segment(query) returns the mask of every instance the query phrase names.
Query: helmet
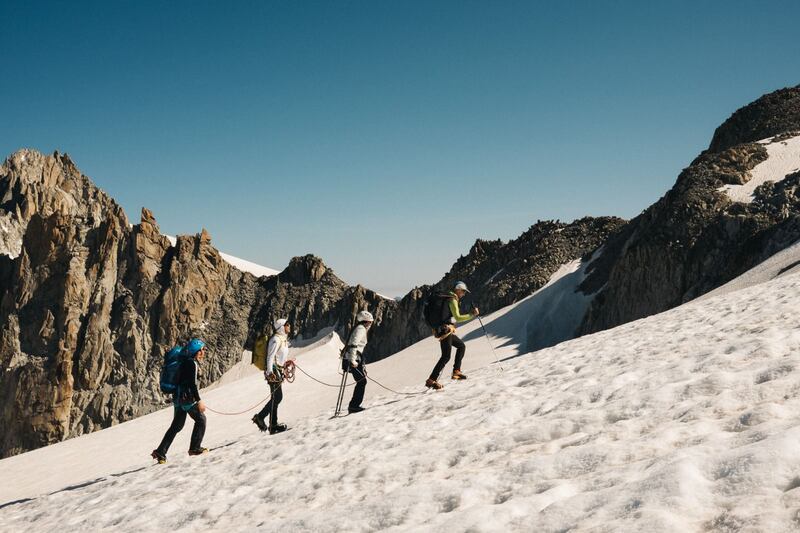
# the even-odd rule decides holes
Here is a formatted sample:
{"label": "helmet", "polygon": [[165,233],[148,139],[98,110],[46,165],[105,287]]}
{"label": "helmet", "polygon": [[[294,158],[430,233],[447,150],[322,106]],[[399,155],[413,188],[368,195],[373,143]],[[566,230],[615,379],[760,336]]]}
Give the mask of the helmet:
{"label": "helmet", "polygon": [[284,319],[282,318],[274,321],[273,326],[276,331],[280,331],[288,321],[288,319]]}
{"label": "helmet", "polygon": [[357,322],[374,322],[374,318],[372,314],[369,312],[365,310],[358,312],[357,318]]}
{"label": "helmet", "polygon": [[195,357],[198,352],[205,348],[206,343],[200,339],[194,338],[187,343],[186,348],[187,352],[190,357]]}
{"label": "helmet", "polygon": [[454,288],[454,290],[462,290],[468,293],[470,292],[467,287],[467,285],[462,281],[458,281],[460,282],[457,282]]}

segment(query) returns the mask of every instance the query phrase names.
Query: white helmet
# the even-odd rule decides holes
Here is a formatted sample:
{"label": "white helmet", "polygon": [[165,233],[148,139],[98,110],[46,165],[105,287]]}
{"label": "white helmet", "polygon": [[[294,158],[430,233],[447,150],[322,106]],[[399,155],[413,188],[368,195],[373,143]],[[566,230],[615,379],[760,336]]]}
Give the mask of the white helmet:
{"label": "white helmet", "polygon": [[288,321],[287,319],[276,319],[273,324],[276,331],[280,331]]}
{"label": "white helmet", "polygon": [[361,311],[357,314],[357,322],[361,323],[362,322],[374,322],[374,318],[372,314],[369,312],[365,310]]}
{"label": "white helmet", "polygon": [[457,282],[454,288],[454,290],[462,290],[468,293],[470,292],[467,287],[467,285],[462,281],[458,281],[460,282]]}

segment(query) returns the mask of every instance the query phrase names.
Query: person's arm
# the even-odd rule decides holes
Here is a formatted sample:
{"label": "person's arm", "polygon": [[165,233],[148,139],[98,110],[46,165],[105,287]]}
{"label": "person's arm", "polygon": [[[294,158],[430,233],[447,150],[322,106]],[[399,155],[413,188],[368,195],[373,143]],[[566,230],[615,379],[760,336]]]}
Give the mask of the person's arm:
{"label": "person's arm", "polygon": [[468,321],[476,316],[472,313],[466,314],[461,314],[458,299],[454,297],[450,299],[449,304],[449,308],[452,316],[457,323]]}
{"label": "person's arm", "polygon": [[191,398],[193,402],[200,402],[201,400],[197,383],[197,362],[191,358],[185,366],[187,374],[184,381],[187,385]]}

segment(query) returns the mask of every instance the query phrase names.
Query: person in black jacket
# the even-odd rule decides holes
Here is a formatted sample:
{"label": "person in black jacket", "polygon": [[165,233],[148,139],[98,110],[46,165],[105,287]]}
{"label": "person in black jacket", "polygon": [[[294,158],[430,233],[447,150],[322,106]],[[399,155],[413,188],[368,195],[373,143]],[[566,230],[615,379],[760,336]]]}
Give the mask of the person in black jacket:
{"label": "person in black jacket", "polygon": [[174,418],[157,449],[153,450],[151,456],[160,463],[166,463],[166,454],[175,437],[183,428],[188,414],[194,421],[194,426],[191,437],[189,452],[190,456],[199,455],[207,453],[208,449],[201,446],[206,427],[205,406],[200,397],[197,384],[198,364],[203,360],[205,353],[205,343],[199,339],[191,339],[184,349],[186,355],[180,366],[177,393],[173,396],[174,412]]}

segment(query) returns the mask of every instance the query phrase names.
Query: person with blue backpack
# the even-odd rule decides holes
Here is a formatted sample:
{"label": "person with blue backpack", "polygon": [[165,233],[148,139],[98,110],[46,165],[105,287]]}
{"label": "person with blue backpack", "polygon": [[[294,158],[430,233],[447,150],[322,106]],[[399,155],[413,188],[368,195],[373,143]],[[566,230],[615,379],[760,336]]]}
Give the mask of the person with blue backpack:
{"label": "person with blue backpack", "polygon": [[190,440],[189,455],[194,456],[207,453],[208,449],[201,446],[206,427],[205,406],[200,397],[198,386],[198,364],[204,359],[206,348],[205,342],[194,337],[182,348],[176,347],[167,354],[162,372],[161,385],[162,390],[166,392],[172,391],[174,411],[173,420],[158,447],[150,455],[161,464],[166,463],[166,454],[175,437],[184,427],[187,415],[194,419],[194,426]]}
{"label": "person with blue backpack", "polygon": [[464,342],[455,334],[456,324],[470,320],[478,316],[480,311],[475,306],[469,314],[463,314],[460,310],[460,301],[469,291],[465,282],[458,281],[451,292],[442,294],[438,293],[432,293],[426,302],[425,319],[432,328],[434,335],[440,343],[441,355],[425,384],[426,387],[436,390],[440,390],[444,387],[438,380],[443,369],[451,357],[452,349],[456,348],[456,352],[451,379],[456,380],[464,380],[468,377],[461,372],[461,366],[466,350]]}

